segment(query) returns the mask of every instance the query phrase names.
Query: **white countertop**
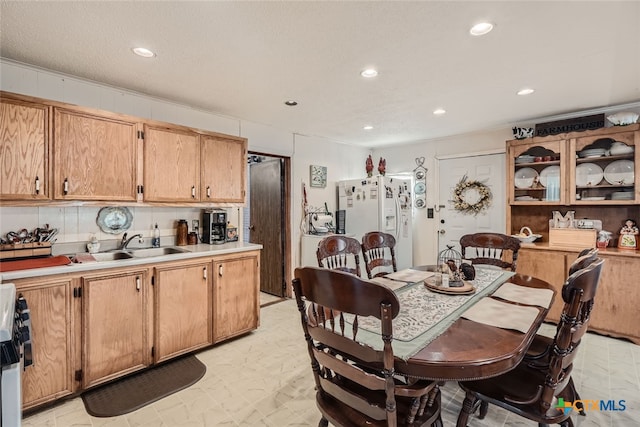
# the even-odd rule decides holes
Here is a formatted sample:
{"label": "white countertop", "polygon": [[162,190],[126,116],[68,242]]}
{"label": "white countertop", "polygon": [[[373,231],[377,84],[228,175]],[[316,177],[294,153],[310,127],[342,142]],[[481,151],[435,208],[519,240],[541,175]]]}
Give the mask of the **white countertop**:
{"label": "white countertop", "polygon": [[196,258],[221,255],[244,252],[262,249],[262,245],[250,243],[238,242],[232,242],[219,245],[200,244],[196,245],[179,246],[189,252],[142,258],[134,258],[121,260],[80,263],[73,263],[68,265],[51,267],[20,270],[0,273],[0,283],[17,279],[78,272],[125,267]]}

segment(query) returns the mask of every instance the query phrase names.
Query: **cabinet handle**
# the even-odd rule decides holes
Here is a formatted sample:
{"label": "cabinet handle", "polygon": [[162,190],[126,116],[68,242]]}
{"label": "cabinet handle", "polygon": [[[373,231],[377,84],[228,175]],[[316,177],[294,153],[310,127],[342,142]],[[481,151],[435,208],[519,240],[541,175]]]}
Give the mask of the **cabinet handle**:
{"label": "cabinet handle", "polygon": [[203,270],[203,277],[206,281],[207,277],[207,267],[204,267]]}
{"label": "cabinet handle", "polygon": [[36,195],[38,195],[40,191],[40,181],[38,176],[36,176],[35,181],[35,191]]}
{"label": "cabinet handle", "polygon": [[66,177],[63,184],[63,194],[66,195],[68,194],[69,186],[68,180]]}
{"label": "cabinet handle", "polygon": [[141,281],[139,277],[137,277],[136,280],[136,290],[139,292],[141,288]]}
{"label": "cabinet handle", "polygon": [[192,186],[191,190],[191,194],[192,198],[195,198],[196,194],[195,193],[195,186]]}
{"label": "cabinet handle", "polygon": [[223,266],[221,265],[219,265],[218,273],[221,278],[223,274]]}
{"label": "cabinet handle", "polygon": [[207,186],[206,193],[206,197],[209,198],[211,197],[211,191],[210,186]]}

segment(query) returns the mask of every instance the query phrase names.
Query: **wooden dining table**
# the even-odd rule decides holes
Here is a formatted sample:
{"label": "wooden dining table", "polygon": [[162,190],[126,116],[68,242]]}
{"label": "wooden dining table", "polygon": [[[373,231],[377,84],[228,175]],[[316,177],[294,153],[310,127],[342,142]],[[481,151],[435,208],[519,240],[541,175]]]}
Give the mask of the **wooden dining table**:
{"label": "wooden dining table", "polygon": [[[460,317],[440,335],[406,360],[396,359],[395,368],[397,373],[419,378],[441,381],[451,381],[472,380],[493,377],[515,368],[522,359],[548,312],[548,308],[538,307],[539,313],[526,333],[476,322]],[[516,274],[509,278],[509,282],[526,287],[554,290],[548,282],[526,275]],[[425,267],[412,267],[416,269],[430,269]]]}

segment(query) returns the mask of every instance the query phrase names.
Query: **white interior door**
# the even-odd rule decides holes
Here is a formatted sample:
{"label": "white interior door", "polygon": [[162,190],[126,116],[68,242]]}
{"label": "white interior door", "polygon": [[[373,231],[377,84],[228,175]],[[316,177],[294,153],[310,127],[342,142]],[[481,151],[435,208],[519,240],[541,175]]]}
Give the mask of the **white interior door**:
{"label": "white interior door", "polygon": [[[460,251],[459,239],[465,234],[488,231],[504,233],[506,229],[505,192],[506,181],[505,168],[505,153],[500,153],[438,160],[439,176],[439,205],[441,206],[439,214],[440,224],[438,236],[438,248],[439,252],[451,246]],[[457,184],[466,174],[468,181],[479,181],[488,186],[492,194],[492,201],[489,207],[476,215],[455,210],[453,204],[454,190]],[[467,190],[467,201],[472,203],[478,195],[474,190]]]}

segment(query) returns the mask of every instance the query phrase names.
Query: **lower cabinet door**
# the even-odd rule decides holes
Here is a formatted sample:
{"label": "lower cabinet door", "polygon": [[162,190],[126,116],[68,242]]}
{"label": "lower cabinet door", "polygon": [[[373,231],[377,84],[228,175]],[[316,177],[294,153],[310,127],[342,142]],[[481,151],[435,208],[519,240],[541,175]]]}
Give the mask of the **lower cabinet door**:
{"label": "lower cabinet door", "polygon": [[637,283],[640,276],[640,264],[633,258],[621,256],[609,256],[601,251],[599,256],[605,260],[602,270],[600,281],[595,300],[590,322],[589,329],[607,334],[616,337],[625,337],[640,345],[640,329],[637,311],[640,304],[640,288]]}
{"label": "lower cabinet door", "polygon": [[83,308],[82,312],[83,320],[83,369],[82,380],[83,388],[90,387],[148,366],[151,362],[151,354],[148,338],[147,295],[147,274],[146,270],[117,273],[101,276],[86,276],[82,278]]}
{"label": "lower cabinet door", "polygon": [[214,338],[215,342],[256,329],[259,324],[259,255],[251,255],[240,257],[236,255],[234,259],[214,259],[214,331]]}
{"label": "lower cabinet door", "polygon": [[183,263],[160,267],[156,267],[154,282],[155,316],[155,332],[154,357],[157,362],[212,344],[211,317],[211,301],[210,262],[201,262],[190,265]]}
{"label": "lower cabinet door", "polygon": [[55,279],[22,279],[15,281],[17,289],[17,295],[21,294],[26,300],[30,311],[31,325],[32,357],[34,363],[22,372],[22,401],[23,409],[28,409],[70,394],[74,391],[74,347],[76,343],[73,333],[73,311],[71,305],[71,281],[67,280]]}

